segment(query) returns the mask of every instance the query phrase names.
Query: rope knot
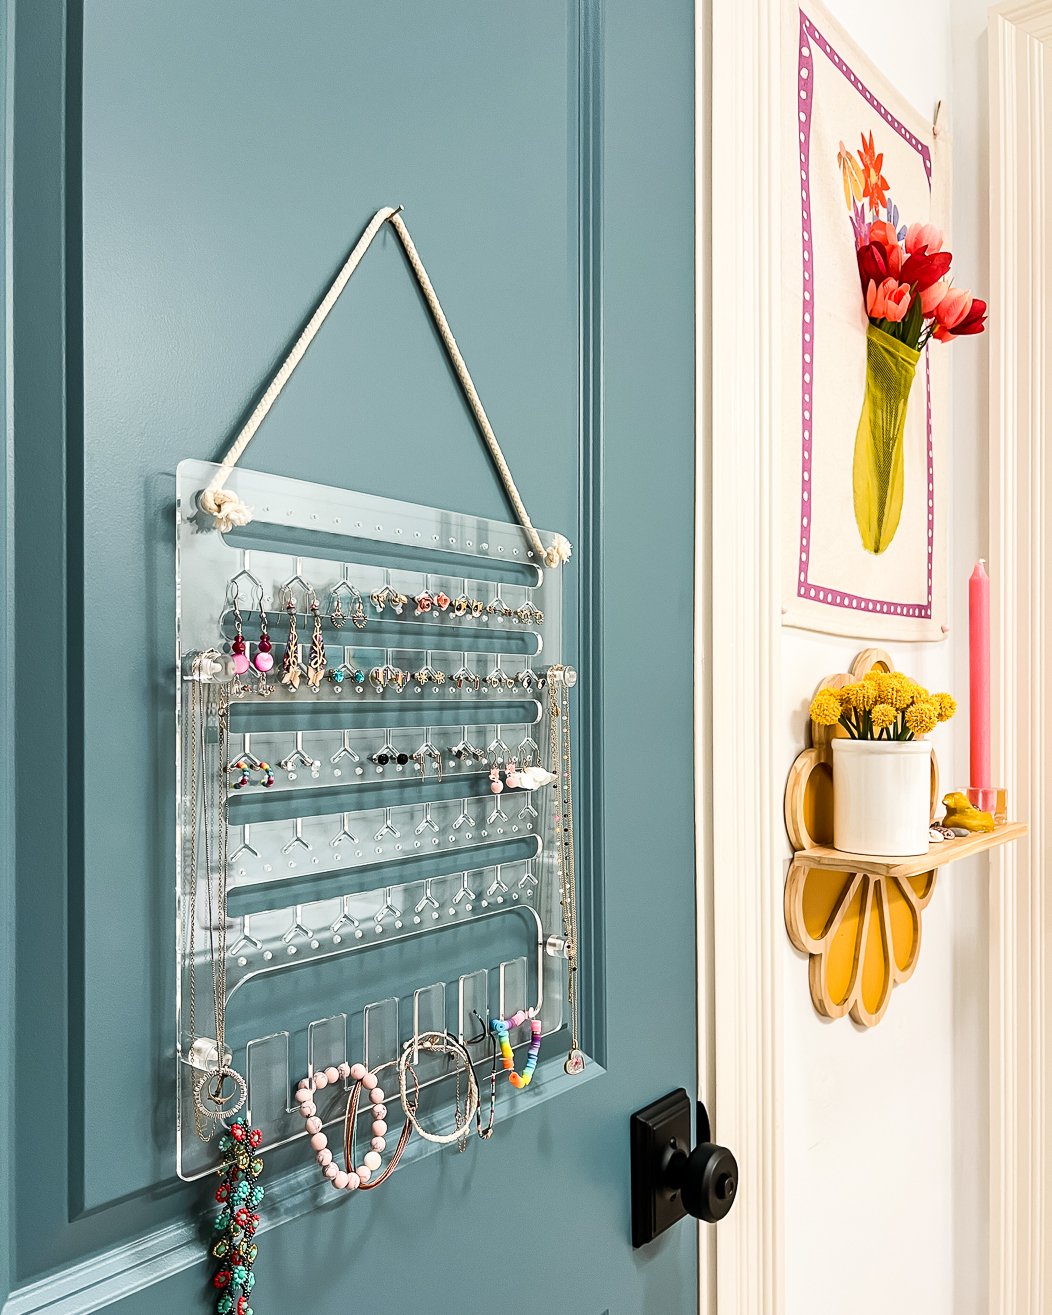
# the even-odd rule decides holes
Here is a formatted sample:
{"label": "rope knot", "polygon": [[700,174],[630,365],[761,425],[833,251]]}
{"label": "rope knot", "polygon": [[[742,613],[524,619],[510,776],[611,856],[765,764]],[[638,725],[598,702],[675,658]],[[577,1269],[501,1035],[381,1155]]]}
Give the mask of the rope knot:
{"label": "rope knot", "polygon": [[252,510],[243,503],[236,493],[229,490],[208,488],[204,490],[199,499],[199,504],[202,509],[213,517],[216,530],[221,533],[226,533],[237,527],[244,526],[252,520]]}
{"label": "rope knot", "polygon": [[550,569],[554,569],[570,559],[572,552],[572,547],[566,537],[560,534],[555,534],[551,544],[544,554],[544,564]]}

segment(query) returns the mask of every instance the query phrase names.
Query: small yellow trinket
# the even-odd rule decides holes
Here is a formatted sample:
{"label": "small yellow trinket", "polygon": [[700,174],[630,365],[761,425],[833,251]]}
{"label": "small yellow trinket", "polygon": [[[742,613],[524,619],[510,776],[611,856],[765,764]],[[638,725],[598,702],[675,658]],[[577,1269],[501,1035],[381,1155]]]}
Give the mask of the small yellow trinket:
{"label": "small yellow trinket", "polygon": [[943,801],[946,808],[946,815],[941,824],[949,828],[958,827],[973,832],[979,833],[992,831],[996,827],[991,813],[984,812],[974,807],[963,792],[953,792],[944,796]]}

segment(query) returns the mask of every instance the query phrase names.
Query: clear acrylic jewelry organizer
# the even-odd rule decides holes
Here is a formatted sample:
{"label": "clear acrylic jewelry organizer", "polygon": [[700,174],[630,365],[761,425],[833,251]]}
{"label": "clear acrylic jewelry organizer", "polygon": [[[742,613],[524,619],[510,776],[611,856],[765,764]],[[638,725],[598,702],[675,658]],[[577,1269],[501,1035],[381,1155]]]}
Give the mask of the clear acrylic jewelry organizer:
{"label": "clear acrylic jewelry organizer", "polygon": [[[269,698],[250,692],[229,701],[229,756],[270,763],[275,785],[232,788],[237,772],[227,774],[229,823],[226,1048],[248,1083],[248,1107],[268,1149],[306,1136],[291,1101],[296,1081],[308,1071],[362,1057],[372,1067],[396,1058],[416,1031],[447,1028],[464,1040],[480,1033],[477,1019],[538,1006],[544,1034],[540,1066],[528,1090],[514,1091],[500,1072],[498,1122],[575,1082],[554,1059],[552,1034],[565,1028],[566,969],[555,853],[542,842],[551,825],[552,789],[489,791],[488,763],[495,758],[549,764],[538,676],[562,657],[561,572],[540,569],[518,526],[235,468],[227,483],[255,513],[251,524],[222,536],[197,509],[197,498],[219,467],[185,460],[177,471],[178,869],[177,896],[177,1173],[189,1181],[214,1170],[216,1149],[195,1135],[192,1086],[206,1060],[190,1052],[187,1011],[190,970],[186,849],[189,821],[186,745],[192,656],[210,648],[226,650],[235,633],[231,600],[236,586],[246,639],[254,652],[261,590],[275,656]],[[329,669],[345,668],[346,680],[291,692],[280,683],[291,587],[304,660],[312,638],[307,586],[319,601]],[[412,599],[423,590],[542,611],[543,621],[438,611],[415,617]],[[199,886],[196,969],[198,1030],[207,1037],[214,1027],[204,873]],[[447,674],[445,682],[357,688],[350,673],[385,665],[412,671],[432,667]],[[414,763],[377,765],[369,757],[388,746],[409,755],[429,742],[442,752],[442,780],[429,762],[423,778]],[[452,1104],[452,1086],[440,1057],[422,1055],[416,1071],[433,1102]],[[342,1082],[317,1095],[325,1123],[341,1120],[347,1092]],[[375,610],[369,594],[387,585],[410,598],[401,615]],[[368,621],[361,631],[351,623],[349,585],[361,593]],[[484,1105],[488,1098],[489,1046],[475,1046]],[[465,740],[486,754],[486,762],[453,758],[451,750]],[[336,587],[348,622],[338,629],[328,620]],[[438,1149],[416,1138],[405,1161]],[[517,1048],[529,1043],[528,1024],[511,1037]]]}

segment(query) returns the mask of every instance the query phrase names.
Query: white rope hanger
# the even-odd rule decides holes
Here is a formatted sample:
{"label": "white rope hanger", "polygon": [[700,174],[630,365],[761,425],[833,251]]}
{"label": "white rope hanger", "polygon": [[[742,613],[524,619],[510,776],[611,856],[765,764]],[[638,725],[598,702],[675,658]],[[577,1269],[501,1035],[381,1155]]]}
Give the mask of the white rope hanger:
{"label": "white rope hanger", "polygon": [[214,517],[216,528],[222,533],[251,522],[252,512],[235,493],[225,488],[227,479],[287,382],[382,226],[389,222],[397,234],[419,284],[452,365],[517,516],[533,549],[548,568],[555,568],[571,557],[571,545],[565,537],[557,533],[546,550],[529,516],[431,282],[397,207],[384,207],[376,212],[295,344],[269,384],[252,413],[224,457],[219,470],[199,499],[201,509]]}

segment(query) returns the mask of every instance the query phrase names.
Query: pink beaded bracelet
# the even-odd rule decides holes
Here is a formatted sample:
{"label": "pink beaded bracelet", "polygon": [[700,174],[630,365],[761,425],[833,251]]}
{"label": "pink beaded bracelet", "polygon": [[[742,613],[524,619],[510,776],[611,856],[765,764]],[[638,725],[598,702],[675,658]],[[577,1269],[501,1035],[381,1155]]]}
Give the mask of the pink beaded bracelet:
{"label": "pink beaded bracelet", "polygon": [[[379,1152],[385,1148],[387,1107],[383,1104],[384,1094],[377,1084],[376,1074],[380,1069],[370,1072],[361,1064],[351,1065],[345,1062],[316,1072],[299,1083],[294,1097],[300,1114],[304,1118],[312,1149],[325,1177],[337,1190],[353,1190],[366,1185],[381,1162]],[[348,1077],[354,1079],[345,1117],[345,1129],[347,1117],[356,1114],[359,1093],[363,1088],[369,1090],[373,1108],[372,1138],[371,1149],[357,1169],[351,1169],[352,1159],[349,1152],[345,1154],[346,1169],[341,1169],[328,1144],[314,1098],[317,1091]],[[412,1133],[412,1124],[407,1118],[392,1160],[384,1171],[370,1186],[377,1186],[383,1182],[396,1165]],[[417,1100],[419,1095],[419,1083],[414,1072]],[[392,1067],[392,1062],[380,1068]]]}

